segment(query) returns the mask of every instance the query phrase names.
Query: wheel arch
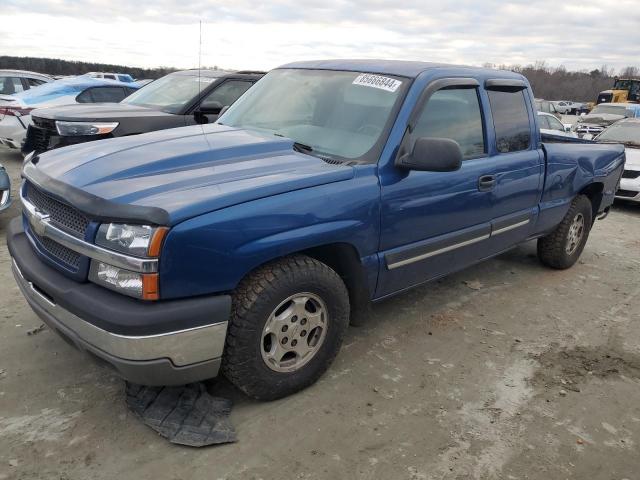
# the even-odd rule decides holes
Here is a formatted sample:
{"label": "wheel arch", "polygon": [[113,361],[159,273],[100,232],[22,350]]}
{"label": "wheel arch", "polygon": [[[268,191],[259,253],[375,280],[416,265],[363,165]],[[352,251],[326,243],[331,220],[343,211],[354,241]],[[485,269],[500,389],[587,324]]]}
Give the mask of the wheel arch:
{"label": "wheel arch", "polygon": [[592,223],[595,222],[598,213],[603,199],[604,184],[600,182],[595,182],[588,185],[581,190],[580,189],[579,195],[583,195],[587,197],[591,203],[592,207]]}

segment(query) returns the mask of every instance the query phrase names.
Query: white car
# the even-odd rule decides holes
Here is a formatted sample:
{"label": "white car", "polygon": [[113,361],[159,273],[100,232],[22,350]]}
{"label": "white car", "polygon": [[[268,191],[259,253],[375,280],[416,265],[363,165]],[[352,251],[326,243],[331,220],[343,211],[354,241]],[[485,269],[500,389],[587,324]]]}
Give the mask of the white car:
{"label": "white car", "polygon": [[19,70],[0,70],[0,95],[10,95],[18,93],[40,85],[54,81],[52,77],[34,72]]}
{"label": "white car", "polygon": [[119,73],[101,72],[90,72],[84,75],[93,78],[97,78],[111,80],[115,80],[128,83],[132,83],[136,81],[128,74]]}
{"label": "white car", "polygon": [[571,111],[572,107],[571,106],[571,102],[565,101],[554,101],[552,102],[555,107],[557,112],[563,115],[567,114]]}
{"label": "white car", "polygon": [[543,112],[538,112],[538,121],[541,133],[577,138],[578,136],[576,133],[571,131],[571,126],[561,123],[557,118],[557,117],[551,114]]}
{"label": "white car", "polygon": [[640,118],[627,118],[619,121],[608,127],[599,135],[594,140],[599,143],[621,143],[625,145],[625,149],[626,161],[619,188],[616,194],[616,198],[636,202],[640,202]]}
{"label": "white car", "polygon": [[137,84],[97,79],[83,76],[55,81],[14,95],[0,95],[0,144],[13,148],[20,149],[28,127],[31,123],[31,111],[38,108],[81,103],[118,103],[139,88]]}

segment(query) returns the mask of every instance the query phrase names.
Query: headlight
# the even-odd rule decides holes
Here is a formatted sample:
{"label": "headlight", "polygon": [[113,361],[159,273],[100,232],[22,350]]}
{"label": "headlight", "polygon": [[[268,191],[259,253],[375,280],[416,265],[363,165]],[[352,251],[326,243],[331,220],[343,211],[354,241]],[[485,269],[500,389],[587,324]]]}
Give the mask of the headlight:
{"label": "headlight", "polygon": [[127,270],[98,261],[92,261],[89,274],[89,279],[95,283],[129,296],[146,300],[156,300],[159,298],[158,289],[158,274],[144,274]]}
{"label": "headlight", "polygon": [[165,227],[154,227],[143,225],[134,225],[110,223],[101,225],[98,230],[95,242],[97,245],[126,254],[141,257],[157,257],[160,252],[160,247],[163,239],[168,229]]}
{"label": "headlight", "polygon": [[87,136],[111,133],[119,124],[118,122],[84,122],[62,121],[56,121],[56,128],[60,136]]}

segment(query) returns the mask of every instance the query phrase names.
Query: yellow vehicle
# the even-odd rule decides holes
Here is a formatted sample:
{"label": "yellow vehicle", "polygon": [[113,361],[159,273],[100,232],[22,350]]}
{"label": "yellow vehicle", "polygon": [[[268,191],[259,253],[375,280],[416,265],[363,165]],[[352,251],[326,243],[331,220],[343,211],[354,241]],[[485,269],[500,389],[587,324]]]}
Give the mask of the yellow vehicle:
{"label": "yellow vehicle", "polygon": [[611,103],[640,102],[640,79],[620,79],[616,78],[613,89],[603,91],[599,93],[596,104],[605,103]]}

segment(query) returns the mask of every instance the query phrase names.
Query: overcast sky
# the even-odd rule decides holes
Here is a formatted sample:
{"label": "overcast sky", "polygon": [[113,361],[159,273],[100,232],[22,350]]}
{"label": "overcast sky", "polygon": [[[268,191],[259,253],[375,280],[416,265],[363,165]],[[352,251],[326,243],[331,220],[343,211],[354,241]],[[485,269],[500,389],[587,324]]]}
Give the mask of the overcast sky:
{"label": "overcast sky", "polygon": [[198,66],[198,21],[202,21],[202,65],[242,69],[268,69],[290,61],[329,58],[375,58],[419,60],[480,65],[486,62],[497,64],[529,64],[541,59],[554,66],[563,65],[570,69],[592,69],[606,64],[617,69],[630,65],[640,65],[637,48],[640,43],[640,3],[636,0],[536,0],[514,1],[484,0],[405,0],[398,2],[371,0],[352,2],[341,0],[276,0],[263,4],[250,0],[193,1],[161,0],[0,0],[0,54],[21,56],[52,57],[146,67],[165,66],[189,68]]}

